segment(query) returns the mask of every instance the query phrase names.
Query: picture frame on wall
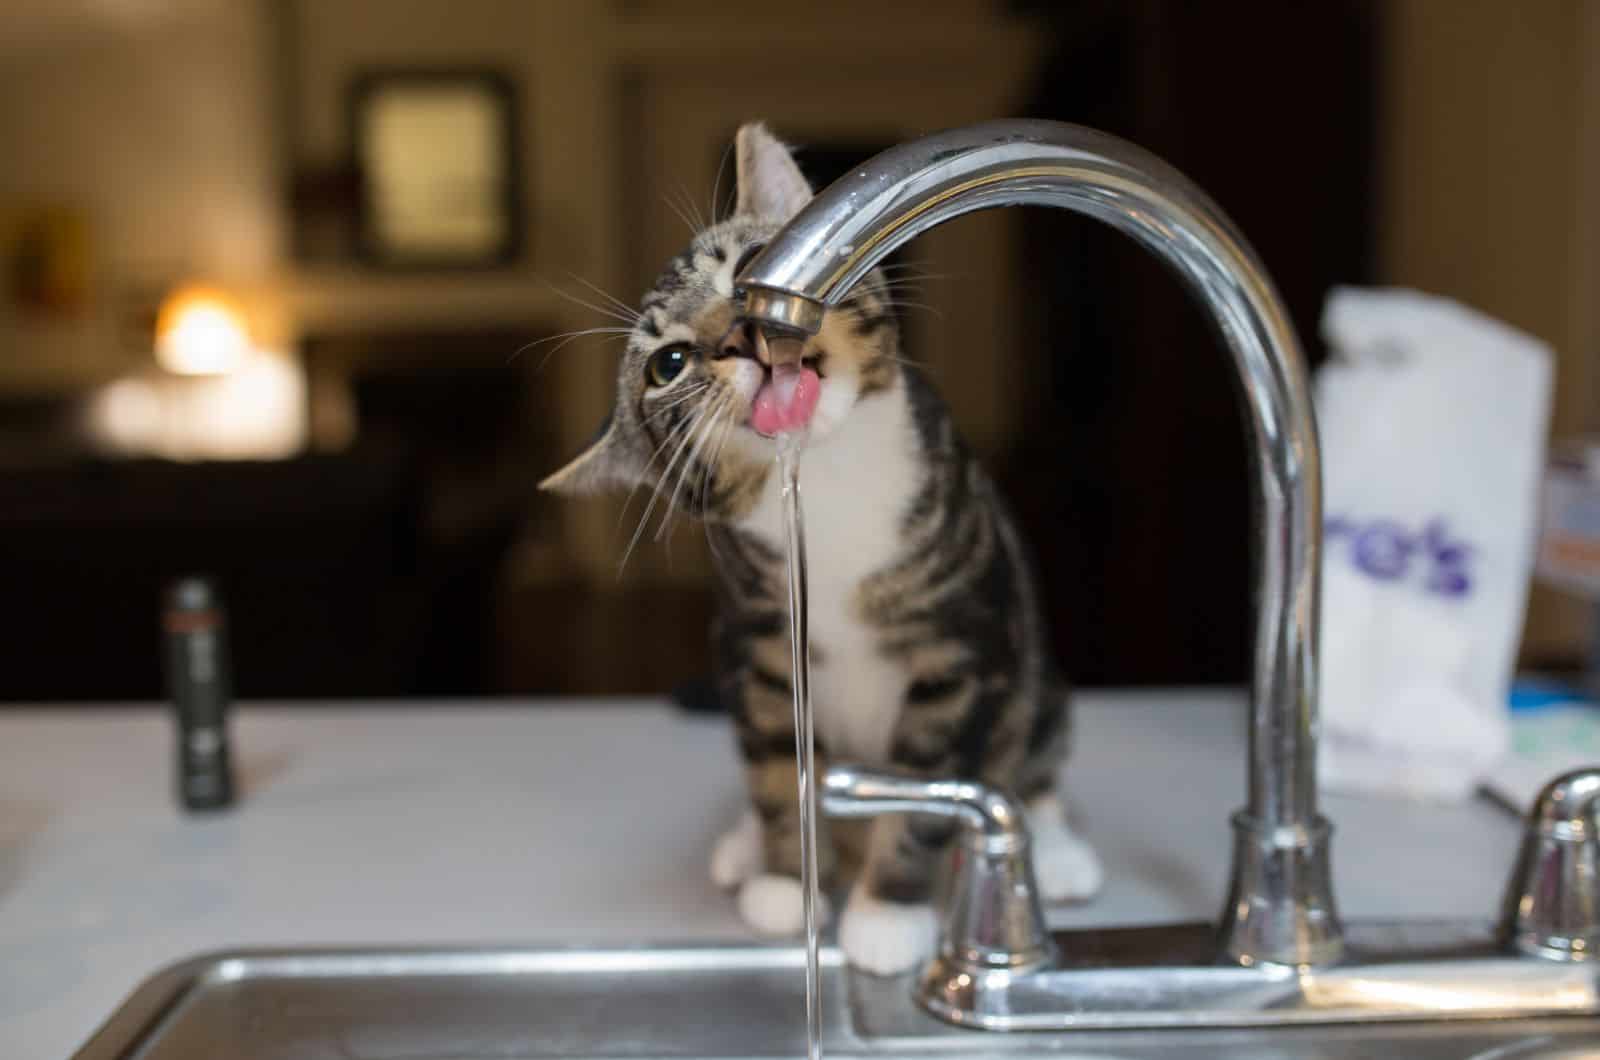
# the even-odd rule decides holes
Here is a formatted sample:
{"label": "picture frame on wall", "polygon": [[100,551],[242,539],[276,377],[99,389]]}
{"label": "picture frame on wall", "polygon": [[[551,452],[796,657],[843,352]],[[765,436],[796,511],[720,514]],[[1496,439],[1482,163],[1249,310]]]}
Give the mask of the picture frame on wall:
{"label": "picture frame on wall", "polygon": [[359,181],[356,245],[360,259],[371,266],[394,268],[483,268],[507,265],[520,257],[522,234],[515,90],[509,77],[492,70],[409,70],[366,71],[353,78],[349,92],[350,144]]}

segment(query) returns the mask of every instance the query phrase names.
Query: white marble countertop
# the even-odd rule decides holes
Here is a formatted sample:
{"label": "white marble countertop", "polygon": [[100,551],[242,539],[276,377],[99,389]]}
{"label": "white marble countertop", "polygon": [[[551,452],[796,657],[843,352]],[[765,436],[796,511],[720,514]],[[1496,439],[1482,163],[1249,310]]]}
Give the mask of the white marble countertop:
{"label": "white marble countertop", "polygon": [[[0,1055],[7,1060],[64,1060],[155,968],[199,952],[242,946],[663,941],[746,937],[728,898],[712,889],[705,873],[710,844],[740,806],[739,769],[723,720],[688,716],[658,701],[286,705],[246,704],[234,716],[234,755],[243,791],[238,805],[220,815],[185,816],[172,798],[173,735],[166,715],[155,707],[0,710]],[[1220,692],[1081,694],[1076,753],[1064,782],[1074,811],[1108,863],[1108,890],[1092,904],[1051,913],[1061,923],[1125,923],[1214,918],[1224,893],[1231,812],[1243,799],[1243,704],[1239,696]],[[1493,916],[1519,831],[1513,818],[1486,803],[1447,808],[1330,796],[1336,892],[1345,916]]]}

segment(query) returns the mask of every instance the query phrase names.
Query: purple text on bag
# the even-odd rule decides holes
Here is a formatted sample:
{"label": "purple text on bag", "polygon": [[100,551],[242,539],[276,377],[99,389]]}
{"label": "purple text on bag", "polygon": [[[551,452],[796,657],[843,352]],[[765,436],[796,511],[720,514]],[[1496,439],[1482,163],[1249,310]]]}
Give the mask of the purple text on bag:
{"label": "purple text on bag", "polygon": [[1382,581],[1399,581],[1420,572],[1424,591],[1448,597],[1461,597],[1469,594],[1472,587],[1470,564],[1474,549],[1466,542],[1451,535],[1443,518],[1435,518],[1426,523],[1420,532],[1413,532],[1396,520],[1380,517],[1364,521],[1341,515],[1331,515],[1325,521],[1325,537],[1330,547],[1346,552],[1353,567],[1371,578]]}

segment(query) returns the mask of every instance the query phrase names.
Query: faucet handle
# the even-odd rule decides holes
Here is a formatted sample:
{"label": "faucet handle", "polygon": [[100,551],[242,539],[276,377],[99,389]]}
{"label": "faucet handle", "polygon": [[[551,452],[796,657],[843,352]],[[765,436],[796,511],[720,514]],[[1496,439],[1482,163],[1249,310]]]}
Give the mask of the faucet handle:
{"label": "faucet handle", "polygon": [[1045,926],[1033,872],[1030,836],[1020,807],[1009,794],[978,782],[958,779],[930,779],[835,765],[823,777],[822,798],[823,810],[831,816],[861,818],[896,812],[927,814],[954,819],[960,827],[950,893],[944,914],[935,975],[1000,971],[1025,972],[1046,966],[1055,954]]}
{"label": "faucet handle", "polygon": [[1558,961],[1594,961],[1600,942],[1600,840],[1597,836],[1595,814],[1600,798],[1600,767],[1590,767],[1559,775],[1542,790],[1528,814],[1521,849],[1508,886],[1503,932],[1511,947],[1527,955]]}

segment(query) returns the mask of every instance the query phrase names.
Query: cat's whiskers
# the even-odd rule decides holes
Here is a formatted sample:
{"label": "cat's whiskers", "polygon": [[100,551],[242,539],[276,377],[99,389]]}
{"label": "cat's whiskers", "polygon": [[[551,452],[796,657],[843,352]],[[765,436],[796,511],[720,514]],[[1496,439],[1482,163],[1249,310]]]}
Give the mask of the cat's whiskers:
{"label": "cat's whiskers", "polygon": [[701,230],[690,217],[667,193],[663,192],[659,198],[689,230],[692,236]]}
{"label": "cat's whiskers", "polygon": [[733,399],[731,394],[724,394],[712,408],[711,412],[705,417],[705,424],[689,453],[688,460],[680,466],[675,487],[669,497],[667,505],[655,535],[655,541],[660,542],[665,535],[672,515],[679,510],[678,501],[686,481],[697,466],[697,460],[712,432],[716,428],[721,414],[729,408]]}
{"label": "cat's whiskers", "polygon": [[[650,497],[618,564],[618,577],[620,578],[628,560],[640,540],[669,473],[693,432],[703,410],[698,411],[679,425],[669,437],[668,441],[677,443],[672,459],[657,477]],[[643,484],[648,474],[641,476],[634,489]],[[630,491],[629,500],[630,505],[633,495]],[[622,522],[619,514],[619,527]]]}
{"label": "cat's whiskers", "polygon": [[586,300],[573,293],[553,284],[549,284],[552,291],[564,299],[598,314],[630,327],[637,324],[638,314],[627,315],[610,308]]}
{"label": "cat's whiskers", "polygon": [[[615,530],[619,532],[633,499],[663,451],[674,442],[680,439],[693,422],[693,417],[689,416],[671,427],[646,461],[644,474],[639,477],[629,491],[619,512]],[[676,398],[672,405],[678,405],[710,389],[711,383],[703,381],[694,384],[687,393]],[[671,406],[653,411],[644,418],[648,421],[668,411]]]}
{"label": "cat's whiskers", "polygon": [[924,284],[918,280],[905,279],[880,284],[873,292],[879,302],[889,305],[903,304],[921,308],[930,308],[919,300],[926,294]]}
{"label": "cat's whiskers", "polygon": [[720,222],[723,216],[720,190],[723,174],[733,150],[733,144],[731,140],[722,153],[715,176],[711,194],[710,209],[710,214],[713,224]]}
{"label": "cat's whiskers", "polygon": [[525,343],[506,357],[508,365],[523,354],[531,351],[541,345],[552,342],[559,343],[541,358],[534,371],[542,370],[550,357],[573,341],[592,335],[604,335],[611,339],[632,335],[632,328],[607,326],[575,330],[544,337]]}
{"label": "cat's whiskers", "polygon": [[683,436],[665,469],[659,477],[633,536],[619,564],[619,576],[628,559],[644,533],[651,515],[660,498],[665,485],[694,435],[695,429],[705,417],[711,406],[711,399],[705,399],[691,414],[688,422],[694,425]]}
{"label": "cat's whiskers", "polygon": [[906,299],[900,299],[892,298],[880,299],[880,304],[888,308],[897,310],[904,309],[914,309],[928,312],[942,321],[944,314],[940,308],[923,302]]}
{"label": "cat's whiskers", "polygon": [[710,509],[712,482],[720,465],[727,442],[738,424],[738,416],[730,414],[711,456],[702,474],[700,514],[709,553],[715,565],[724,569],[727,559],[717,541],[712,524]]}
{"label": "cat's whiskers", "polygon": [[887,279],[903,278],[928,279],[972,279],[974,274],[969,272],[961,273],[941,273],[925,270],[916,262],[902,262],[880,265],[875,268]]}
{"label": "cat's whiskers", "polygon": [[684,454],[693,442],[701,426],[709,420],[715,399],[707,397],[686,420],[687,428],[679,433],[676,447],[670,460],[659,475],[648,502],[643,512],[623,558],[624,564],[644,532],[654,509]]}
{"label": "cat's whiskers", "polygon": [[897,293],[912,292],[919,293],[923,290],[927,280],[923,277],[908,277],[881,279],[875,286],[875,290],[880,293]]}
{"label": "cat's whiskers", "polygon": [[[668,404],[654,410],[646,415],[643,420],[648,423],[667,414],[676,408],[706,393],[711,387],[710,382],[702,382],[689,389],[683,394],[676,397]],[[673,425],[668,434],[668,438],[683,428],[681,422]],[[661,451],[658,446],[657,455]]]}
{"label": "cat's whiskers", "polygon": [[667,412],[683,403],[710,386],[708,382],[702,382],[682,395],[677,395],[671,400],[651,412],[645,417],[647,421]]}
{"label": "cat's whiskers", "polygon": [[[654,539],[660,542],[665,534],[670,542],[670,527],[676,515],[685,510],[679,506],[679,498],[696,473],[704,474],[705,465],[700,463],[700,458],[709,440],[720,425],[722,418],[731,408],[734,402],[734,396],[727,392],[717,402],[709,415],[705,426],[690,452],[688,458],[679,470],[677,483],[673,490]],[[690,486],[688,501],[693,502],[694,487]]]}
{"label": "cat's whiskers", "polygon": [[710,455],[710,459],[702,467],[700,486],[700,511],[703,517],[709,510],[711,484],[714,479],[716,470],[719,466],[728,439],[737,423],[731,404],[727,411],[727,418]]}
{"label": "cat's whiskers", "polygon": [[594,283],[568,270],[567,275],[575,281],[581,284],[603,299],[605,304],[611,307],[615,311],[614,315],[618,316],[627,322],[635,324],[644,317],[640,311]]}
{"label": "cat's whiskers", "polygon": [[680,200],[694,223],[696,233],[705,229],[708,225],[695,200],[693,195],[681,180],[678,184]]}
{"label": "cat's whiskers", "polygon": [[943,280],[942,276],[915,274],[905,274],[875,278],[867,289],[876,292],[891,290],[918,289],[935,280]]}
{"label": "cat's whiskers", "polygon": [[870,290],[886,308],[911,308],[927,310],[939,319],[943,318],[942,310],[918,300],[925,292],[927,281],[949,279],[955,274],[923,273],[908,273],[897,276],[880,276],[873,279]]}

